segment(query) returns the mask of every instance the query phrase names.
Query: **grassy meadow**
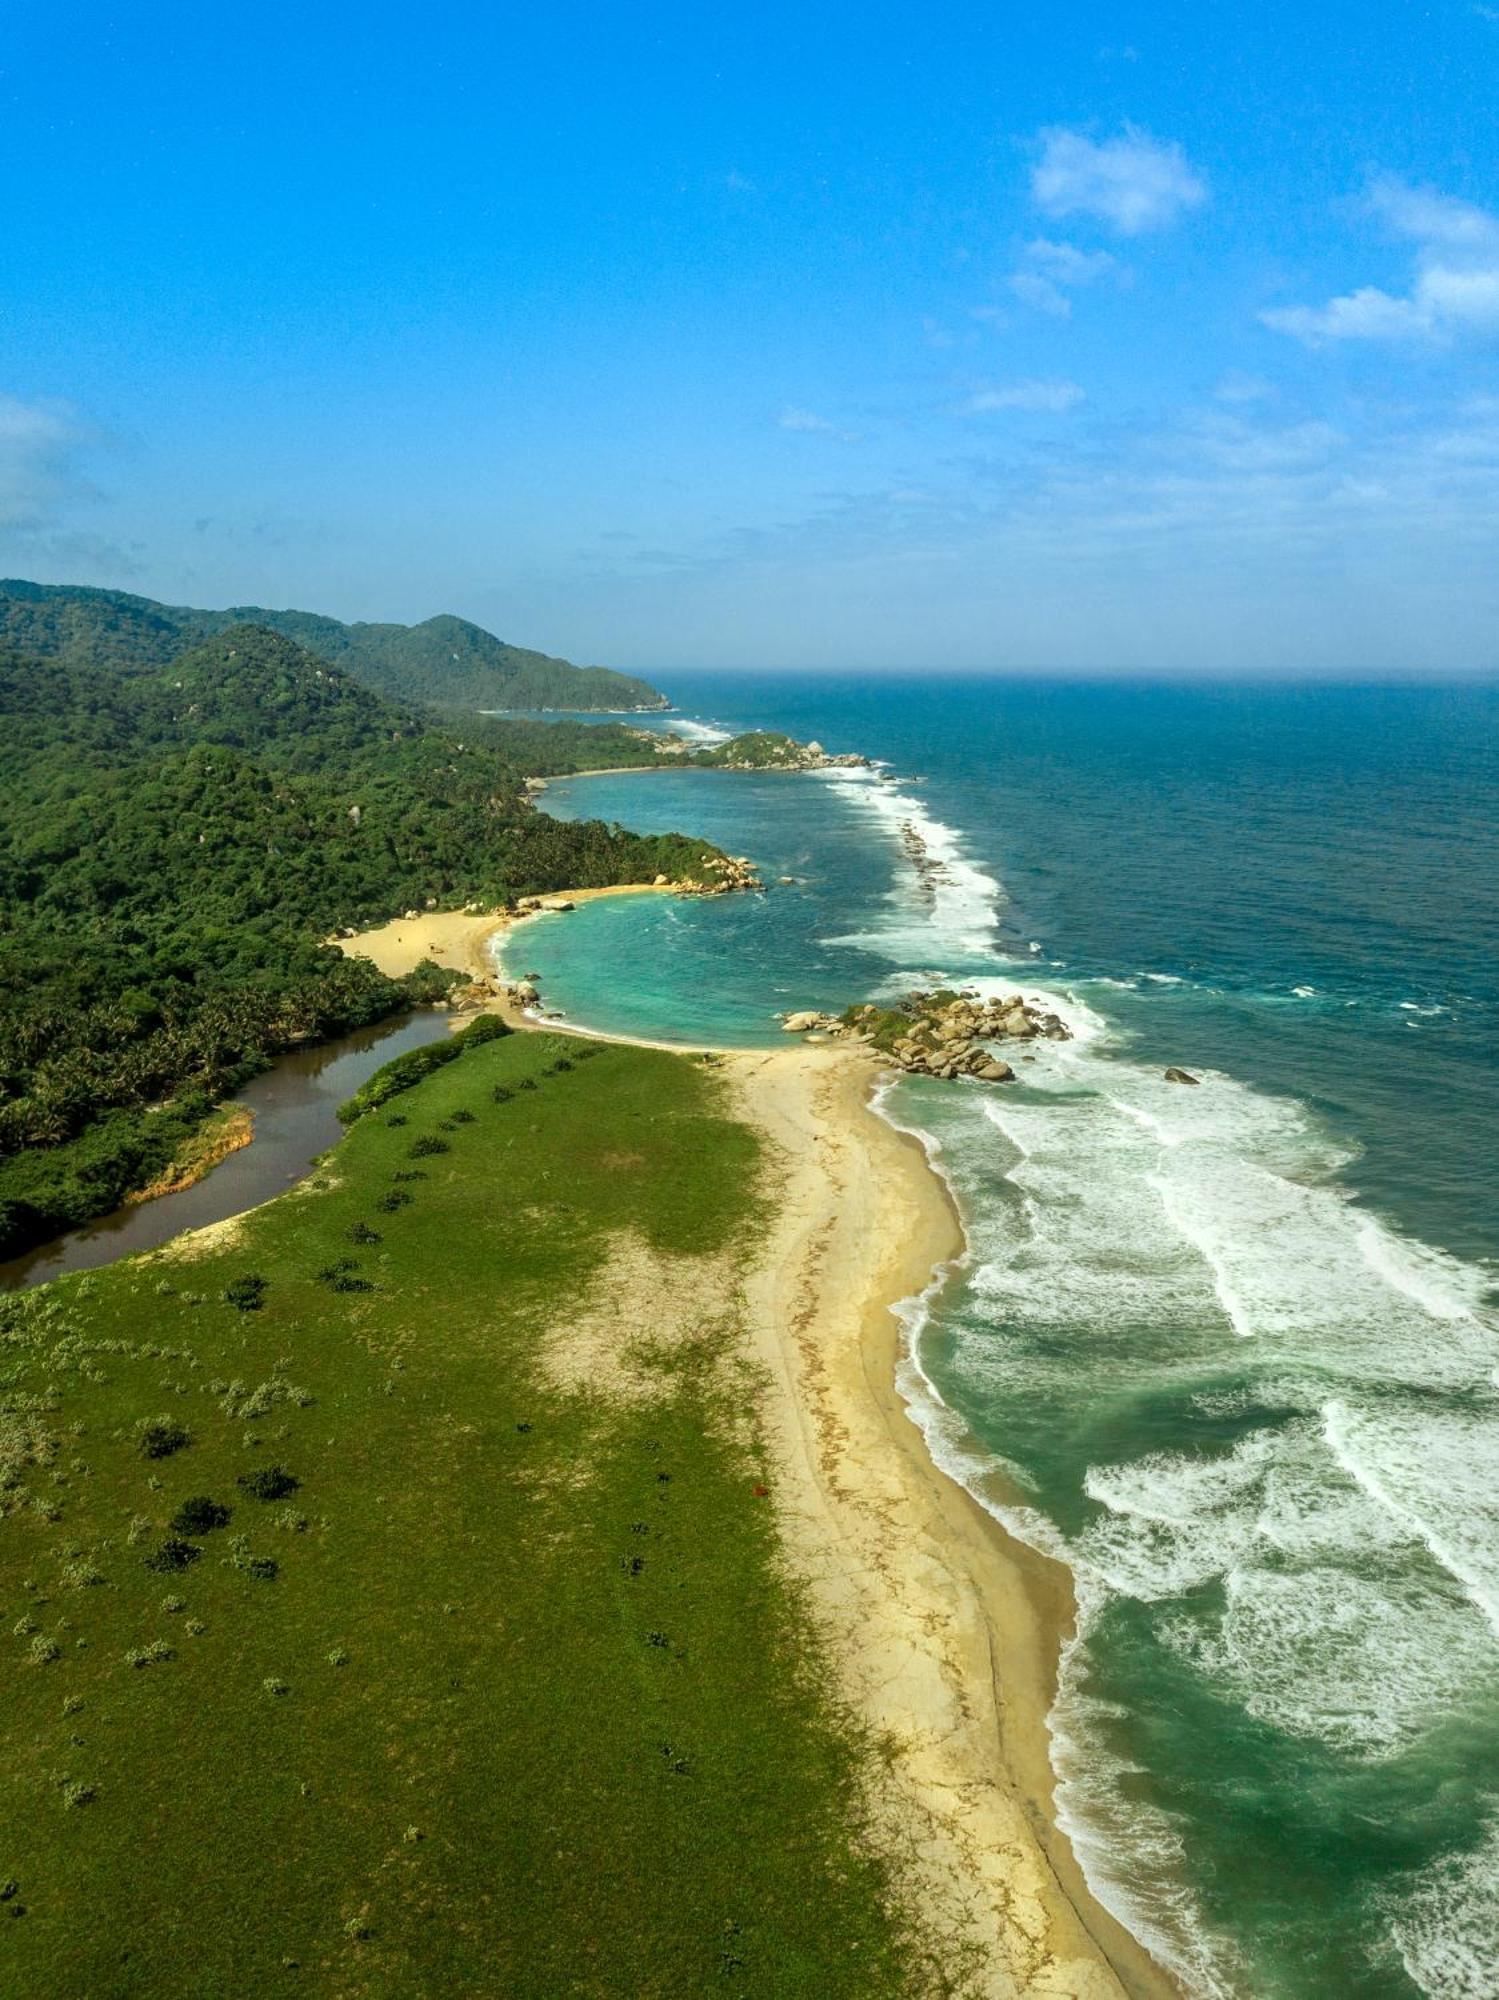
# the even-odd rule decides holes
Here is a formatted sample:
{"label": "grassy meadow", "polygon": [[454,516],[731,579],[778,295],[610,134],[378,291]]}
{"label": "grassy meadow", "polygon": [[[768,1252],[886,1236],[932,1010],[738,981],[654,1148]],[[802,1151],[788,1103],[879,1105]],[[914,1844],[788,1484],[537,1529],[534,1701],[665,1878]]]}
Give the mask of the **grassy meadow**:
{"label": "grassy meadow", "polygon": [[[896,1906],[866,1819],[862,1744],[834,1704],[778,1557],[728,1279],[762,1199],[754,1136],[722,1114],[711,1066],[652,1052],[529,1033],[483,1042],[359,1118],[311,1182],[212,1238],[0,1302],[0,1714],[0,1991],[9,1996],[452,1995],[891,1995],[948,1990],[928,1943]],[[600,1339],[598,1299],[612,1243],[644,1261],[647,1313]]]}

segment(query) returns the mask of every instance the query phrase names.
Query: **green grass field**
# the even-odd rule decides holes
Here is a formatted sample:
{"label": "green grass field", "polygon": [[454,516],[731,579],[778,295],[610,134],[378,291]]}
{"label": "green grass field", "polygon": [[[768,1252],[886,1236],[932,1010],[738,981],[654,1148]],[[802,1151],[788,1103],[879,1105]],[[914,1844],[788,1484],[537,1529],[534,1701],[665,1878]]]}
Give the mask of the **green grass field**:
{"label": "green grass field", "polygon": [[[946,1990],[928,1941],[894,1905],[862,1802],[865,1749],[835,1707],[778,1558],[765,1470],[744,1417],[753,1402],[719,1270],[756,1222],[754,1136],[721,1114],[710,1068],[654,1052],[518,1034],[479,1046],[359,1121],[308,1186],[257,1212],[208,1255],[145,1259],[0,1303],[0,1595],[5,1692],[0,1784],[0,1989],[6,1996],[565,1995],[891,1995]],[[636,1341],[632,1394],[558,1379],[547,1349],[585,1310],[612,1236],[672,1258],[673,1283],[703,1308],[687,1337]]]}

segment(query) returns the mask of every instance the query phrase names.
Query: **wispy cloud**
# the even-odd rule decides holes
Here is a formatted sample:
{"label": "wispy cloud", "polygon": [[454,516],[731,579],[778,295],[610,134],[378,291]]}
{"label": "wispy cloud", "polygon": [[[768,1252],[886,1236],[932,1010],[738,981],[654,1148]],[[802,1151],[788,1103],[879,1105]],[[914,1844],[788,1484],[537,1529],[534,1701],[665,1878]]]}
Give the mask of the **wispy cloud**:
{"label": "wispy cloud", "polygon": [[983,414],[1004,411],[1064,413],[1085,400],[1085,391],[1076,383],[1068,380],[1031,378],[1000,385],[990,385],[974,392],[963,407],[966,414]]}
{"label": "wispy cloud", "polygon": [[44,521],[74,483],[76,453],[90,433],[70,406],[60,403],[27,403],[0,393],[0,528],[32,528]]}
{"label": "wispy cloud", "polygon": [[1440,342],[1464,333],[1499,332],[1499,217],[1475,205],[1386,176],[1372,184],[1365,207],[1398,235],[1416,244],[1416,269],[1408,291],[1397,294],[1369,285],[1332,298],[1323,305],[1267,309],[1259,315],[1265,325],[1314,347],[1342,341]]}
{"label": "wispy cloud", "polygon": [[1122,236],[1133,236],[1165,227],[1207,199],[1207,186],[1177,143],[1160,141],[1128,123],[1119,136],[1099,143],[1075,128],[1049,127],[1039,133],[1040,155],[1031,173],[1031,196],[1044,212],[1057,218],[1080,213],[1098,219]]}
{"label": "wispy cloud", "polygon": [[860,441],[861,433],[840,426],[819,414],[803,408],[788,406],[781,410],[776,420],[778,427],[789,432],[820,436],[844,443],[854,443]]}
{"label": "wispy cloud", "polygon": [[1118,269],[1117,261],[1108,251],[1085,252],[1069,242],[1037,238],[1025,245],[1018,267],[1008,280],[1010,290],[1028,306],[1057,317],[1069,317],[1073,308],[1069,294]]}

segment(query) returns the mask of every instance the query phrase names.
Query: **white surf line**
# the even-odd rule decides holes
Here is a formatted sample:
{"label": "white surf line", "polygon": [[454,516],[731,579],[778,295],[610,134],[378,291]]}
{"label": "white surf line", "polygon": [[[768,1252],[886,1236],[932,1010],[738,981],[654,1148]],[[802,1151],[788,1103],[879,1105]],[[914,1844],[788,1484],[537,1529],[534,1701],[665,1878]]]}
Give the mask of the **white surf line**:
{"label": "white surf line", "polygon": [[1436,1563],[1461,1586],[1499,1639],[1499,1596],[1471,1574],[1462,1557],[1450,1548],[1422,1517],[1388,1490],[1380,1479],[1359,1460],[1348,1437],[1346,1427],[1349,1414],[1344,1403],[1334,1399],[1323,1405],[1320,1413],[1325,1441],[1338,1465],[1356,1486],[1427,1548]]}

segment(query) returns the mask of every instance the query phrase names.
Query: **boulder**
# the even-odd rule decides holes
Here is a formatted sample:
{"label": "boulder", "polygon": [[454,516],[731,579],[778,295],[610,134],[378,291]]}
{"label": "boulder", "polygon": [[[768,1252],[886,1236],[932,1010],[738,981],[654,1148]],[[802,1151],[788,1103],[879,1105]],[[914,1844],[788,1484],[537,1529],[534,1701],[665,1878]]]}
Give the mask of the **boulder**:
{"label": "boulder", "polygon": [[1200,1079],[1186,1070],[1173,1066],[1167,1068],[1164,1072],[1164,1077],[1168,1082],[1195,1086],[1200,1083]]}
{"label": "boulder", "polygon": [[1014,1080],[1015,1073],[1009,1064],[991,1056],[975,1067],[973,1074],[984,1081],[1000,1082]]}
{"label": "boulder", "polygon": [[654,877],[653,886],[660,887],[669,885],[669,877],[663,873],[659,873]]}
{"label": "boulder", "polygon": [[782,1021],[782,1031],[789,1033],[806,1033],[820,1026],[822,1017],[815,1009],[786,1014]]}

